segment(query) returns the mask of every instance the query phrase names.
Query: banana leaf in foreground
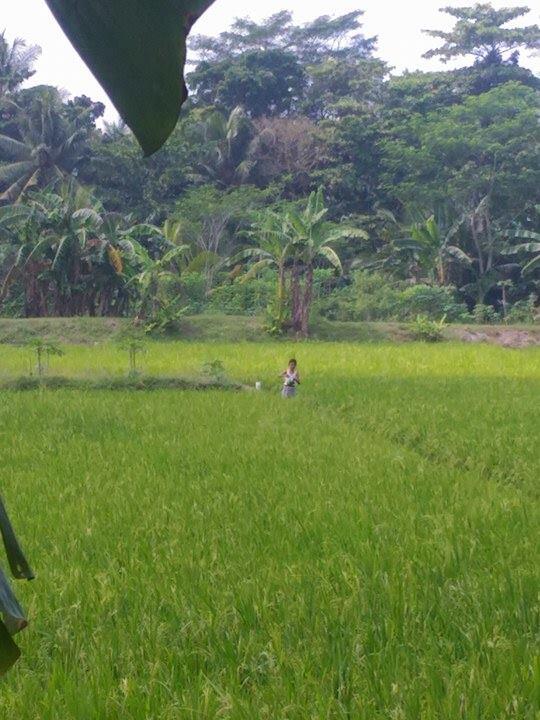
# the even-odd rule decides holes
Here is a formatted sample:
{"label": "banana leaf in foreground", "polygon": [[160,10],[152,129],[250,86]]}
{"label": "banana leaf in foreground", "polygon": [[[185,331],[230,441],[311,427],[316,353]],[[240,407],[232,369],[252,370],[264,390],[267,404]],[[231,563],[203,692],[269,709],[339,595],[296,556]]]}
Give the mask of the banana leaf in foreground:
{"label": "banana leaf in foreground", "polygon": [[175,127],[181,107],[188,95],[183,77],[186,55],[186,38],[193,24],[214,0],[45,0],[76,50],[108,94],[122,117],[134,133],[146,155],[150,155],[161,147]]}
{"label": "banana leaf in foreground", "polygon": [[[11,588],[9,581],[0,568],[0,611],[3,619],[0,623],[0,675],[4,674],[16,661],[20,655],[20,650],[11,637],[28,625],[23,611]],[[32,580],[34,575],[21,549],[3,503],[0,498],[0,530],[11,570],[15,578]]]}

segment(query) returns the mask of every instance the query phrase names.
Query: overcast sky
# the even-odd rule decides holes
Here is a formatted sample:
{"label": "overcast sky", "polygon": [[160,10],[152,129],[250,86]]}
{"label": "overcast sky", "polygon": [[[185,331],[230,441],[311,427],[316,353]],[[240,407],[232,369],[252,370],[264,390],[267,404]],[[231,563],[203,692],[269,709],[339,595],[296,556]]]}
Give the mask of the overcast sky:
{"label": "overcast sky", "polygon": [[[330,7],[332,14],[340,14],[359,9],[365,10],[364,29],[367,36],[379,36],[379,55],[400,71],[407,69],[439,68],[437,61],[425,61],[420,56],[437,42],[421,33],[422,28],[445,29],[452,25],[452,18],[439,12],[437,8],[444,5],[461,6],[467,4],[466,0],[413,0],[409,2],[397,2],[393,0],[334,0],[330,4],[321,0],[265,0],[260,9],[254,9],[253,4],[243,0],[217,0],[195,26],[195,32],[205,34],[217,34],[228,27],[233,17],[249,15],[258,20],[287,7],[292,11],[297,22],[303,22],[328,13]],[[106,103],[108,118],[115,117],[110,102],[65,37],[50,13],[44,0],[0,0],[0,31],[5,28],[9,38],[22,37],[30,43],[41,45],[43,52],[31,83],[54,84],[72,94],[84,94]],[[522,58],[523,64],[540,71],[540,57]],[[506,0],[494,0],[493,5],[500,7],[516,4]],[[537,13],[530,13],[526,20],[528,24],[537,23]]]}

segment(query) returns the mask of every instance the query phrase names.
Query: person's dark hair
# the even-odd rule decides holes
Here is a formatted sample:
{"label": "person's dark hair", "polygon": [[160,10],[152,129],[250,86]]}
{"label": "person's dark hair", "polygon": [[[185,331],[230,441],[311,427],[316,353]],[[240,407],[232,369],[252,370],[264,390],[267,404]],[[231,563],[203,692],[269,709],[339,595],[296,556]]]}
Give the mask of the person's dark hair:
{"label": "person's dark hair", "polygon": [[289,366],[293,364],[296,366],[297,364],[297,360],[295,358],[291,358],[293,359],[290,359],[288,365],[289,363]]}

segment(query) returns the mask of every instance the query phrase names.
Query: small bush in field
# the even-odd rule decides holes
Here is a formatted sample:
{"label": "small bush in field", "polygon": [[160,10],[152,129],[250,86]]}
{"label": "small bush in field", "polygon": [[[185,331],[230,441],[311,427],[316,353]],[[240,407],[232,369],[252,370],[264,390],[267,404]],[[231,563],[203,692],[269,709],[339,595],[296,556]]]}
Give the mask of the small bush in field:
{"label": "small bush in field", "polygon": [[446,324],[445,318],[443,318],[439,321],[433,321],[426,317],[427,316],[418,315],[413,326],[413,334],[415,339],[427,342],[438,342],[444,339],[443,331]]}
{"label": "small bush in field", "polygon": [[138,360],[140,356],[146,352],[146,346],[141,335],[135,330],[135,329],[131,329],[120,338],[119,343],[120,348],[128,353],[129,361],[129,375],[136,375],[138,371]]}
{"label": "small bush in field", "polygon": [[222,361],[218,359],[213,360],[205,362],[202,368],[202,374],[206,377],[210,378],[215,381],[220,382],[224,381],[227,377],[226,369]]}
{"label": "small bush in field", "polygon": [[35,354],[37,372],[39,377],[42,377],[49,366],[51,356],[64,356],[64,352],[57,343],[39,338],[34,338],[28,342],[28,347],[32,349]]}

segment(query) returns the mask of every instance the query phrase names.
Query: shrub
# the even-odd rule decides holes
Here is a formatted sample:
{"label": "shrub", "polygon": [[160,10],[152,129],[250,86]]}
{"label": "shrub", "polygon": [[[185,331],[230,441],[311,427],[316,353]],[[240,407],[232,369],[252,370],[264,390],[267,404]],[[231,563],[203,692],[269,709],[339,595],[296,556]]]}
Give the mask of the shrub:
{"label": "shrub", "polygon": [[455,288],[447,286],[434,286],[419,284],[407,287],[400,295],[399,302],[399,319],[408,320],[421,315],[434,320],[443,316],[450,322],[457,322],[467,311],[466,305],[455,300]]}
{"label": "shrub", "polygon": [[272,273],[263,277],[256,278],[247,282],[229,282],[213,289],[208,297],[206,307],[207,311],[216,312],[232,315],[255,315],[263,313],[276,294],[276,276]]}
{"label": "shrub", "polygon": [[205,309],[207,301],[206,294],[206,285],[204,276],[198,272],[188,272],[182,275],[180,292],[186,306],[188,314],[199,314]]}
{"label": "shrub", "polygon": [[418,315],[413,326],[413,335],[415,339],[427,342],[439,342],[444,338],[443,331],[446,323],[444,317],[437,322],[430,319],[424,315]]}
{"label": "shrub", "polygon": [[536,303],[538,299],[535,294],[531,294],[527,300],[518,301],[512,305],[507,314],[505,320],[509,323],[520,323],[531,324],[535,322],[535,317],[537,312]]}
{"label": "shrub", "polygon": [[159,333],[163,334],[179,330],[181,320],[187,313],[190,307],[182,306],[182,298],[178,297],[156,309],[150,318],[147,319],[144,328],[145,332],[149,334],[155,333]]}
{"label": "shrub", "polygon": [[489,324],[497,322],[500,318],[495,309],[491,305],[487,305],[479,303],[475,306],[472,314],[474,321],[479,324]]}
{"label": "shrub", "polygon": [[355,295],[355,305],[358,320],[372,321],[379,320],[393,320],[398,319],[399,300],[402,290],[402,282],[395,283],[380,273],[370,273],[363,271],[355,274],[353,281],[353,291]]}
{"label": "shrub", "polygon": [[205,362],[202,368],[202,372],[203,376],[211,379],[216,382],[223,382],[227,380],[227,375],[225,367],[222,361],[218,359],[213,360]]}
{"label": "shrub", "polygon": [[422,284],[410,285],[403,281],[395,281],[380,273],[373,273],[365,271],[360,271],[353,274],[351,284],[346,287],[336,290],[326,297],[321,297],[315,305],[319,315],[331,320],[384,321],[412,321],[420,314],[435,321],[444,315],[451,322],[462,321],[467,314],[467,305],[456,300],[455,288],[449,287],[439,287]]}

